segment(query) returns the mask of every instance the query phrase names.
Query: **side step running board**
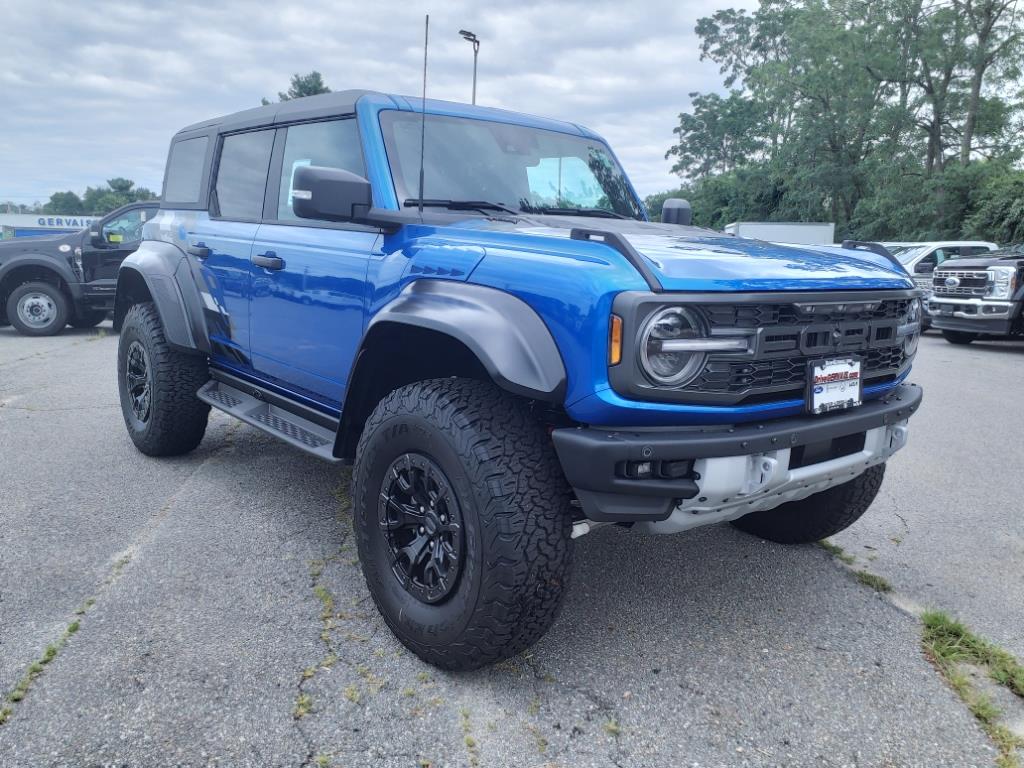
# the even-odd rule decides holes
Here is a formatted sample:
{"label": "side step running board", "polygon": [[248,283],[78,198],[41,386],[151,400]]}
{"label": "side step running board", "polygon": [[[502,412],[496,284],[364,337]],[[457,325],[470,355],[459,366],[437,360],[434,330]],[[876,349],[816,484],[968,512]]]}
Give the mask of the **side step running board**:
{"label": "side step running board", "polygon": [[211,380],[198,391],[197,395],[201,400],[218,409],[297,448],[327,461],[336,463],[342,461],[332,455],[336,432],[278,406],[264,401],[221,381]]}

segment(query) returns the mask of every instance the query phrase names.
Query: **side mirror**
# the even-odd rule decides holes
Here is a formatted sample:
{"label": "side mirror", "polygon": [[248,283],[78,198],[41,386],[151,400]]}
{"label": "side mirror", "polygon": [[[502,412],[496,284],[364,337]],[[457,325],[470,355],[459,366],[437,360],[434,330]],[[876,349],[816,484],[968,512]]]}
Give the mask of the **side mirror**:
{"label": "side mirror", "polygon": [[101,230],[94,230],[90,229],[89,234],[89,241],[94,247],[101,248],[107,247],[107,243],[103,238]]}
{"label": "side mirror", "polygon": [[372,206],[372,194],[370,181],[356,174],[340,169],[316,166],[301,166],[296,168],[293,180],[292,207],[295,214],[301,218],[341,222],[365,222]]}
{"label": "side mirror", "polygon": [[914,272],[918,274],[929,274],[935,271],[935,264],[926,261],[922,261],[917,263],[914,268]]}
{"label": "side mirror", "polygon": [[661,218],[662,222],[665,223],[689,226],[692,221],[692,209],[690,203],[686,200],[679,198],[669,198],[664,201]]}

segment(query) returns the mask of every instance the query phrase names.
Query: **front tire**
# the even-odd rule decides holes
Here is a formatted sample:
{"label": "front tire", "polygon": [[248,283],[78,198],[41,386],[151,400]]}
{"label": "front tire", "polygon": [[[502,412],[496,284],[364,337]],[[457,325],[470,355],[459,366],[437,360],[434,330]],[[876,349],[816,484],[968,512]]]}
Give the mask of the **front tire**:
{"label": "front tire", "polygon": [[361,564],[368,588],[382,616],[398,639],[424,661],[445,669],[468,671],[515,655],[539,639],[555,620],[568,584],[572,558],[570,493],[547,433],[523,403],[488,383],[463,379],[441,379],[416,383],[394,391],[374,409],[359,440],[353,478],[354,526]]}
{"label": "front tire", "polygon": [[6,306],[7,317],[12,325],[23,335],[39,337],[57,335],[64,329],[69,316],[69,305],[66,297],[58,286],[47,282],[38,281],[26,283],[16,287],[9,295]]}
{"label": "front tire", "polygon": [[774,542],[789,544],[815,542],[829,537],[850,526],[865,513],[877,495],[885,473],[885,463],[870,468],[855,479],[800,500],[789,502],[772,509],[755,512],[733,521],[733,525],[741,530]]}
{"label": "front tire", "polygon": [[203,356],[187,353],[170,346],[165,339],[161,321],[154,305],[148,302],[133,305],[126,314],[120,335],[118,353],[118,381],[121,405],[125,423],[132,441],[141,452],[150,456],[172,456],[188,453],[201,443],[208,420],[209,406],[196,396],[197,391],[209,378],[206,360]]}
{"label": "front tire", "polygon": [[942,334],[946,341],[955,345],[966,345],[978,339],[979,334],[975,333],[949,330],[943,330]]}

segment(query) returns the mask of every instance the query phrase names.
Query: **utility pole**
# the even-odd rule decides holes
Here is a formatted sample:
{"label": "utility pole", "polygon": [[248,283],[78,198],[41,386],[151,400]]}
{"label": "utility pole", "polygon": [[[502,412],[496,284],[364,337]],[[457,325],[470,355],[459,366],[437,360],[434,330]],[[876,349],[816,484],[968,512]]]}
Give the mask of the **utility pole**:
{"label": "utility pole", "polygon": [[476,103],[477,66],[477,62],[480,45],[480,41],[475,34],[467,30],[460,30],[459,33],[464,39],[472,44],[473,48],[473,68],[472,91],[472,105]]}

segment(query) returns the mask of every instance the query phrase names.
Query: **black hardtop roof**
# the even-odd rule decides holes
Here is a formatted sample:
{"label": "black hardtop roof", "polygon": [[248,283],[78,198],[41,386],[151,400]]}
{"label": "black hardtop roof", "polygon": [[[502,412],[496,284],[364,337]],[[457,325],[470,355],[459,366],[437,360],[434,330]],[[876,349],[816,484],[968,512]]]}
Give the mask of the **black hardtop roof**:
{"label": "black hardtop roof", "polygon": [[356,103],[361,96],[368,94],[384,95],[374,91],[353,89],[310,96],[245,110],[194,124],[180,130],[175,137],[195,132],[208,133],[213,129],[223,133],[255,127],[299,120],[327,117],[354,112]]}

